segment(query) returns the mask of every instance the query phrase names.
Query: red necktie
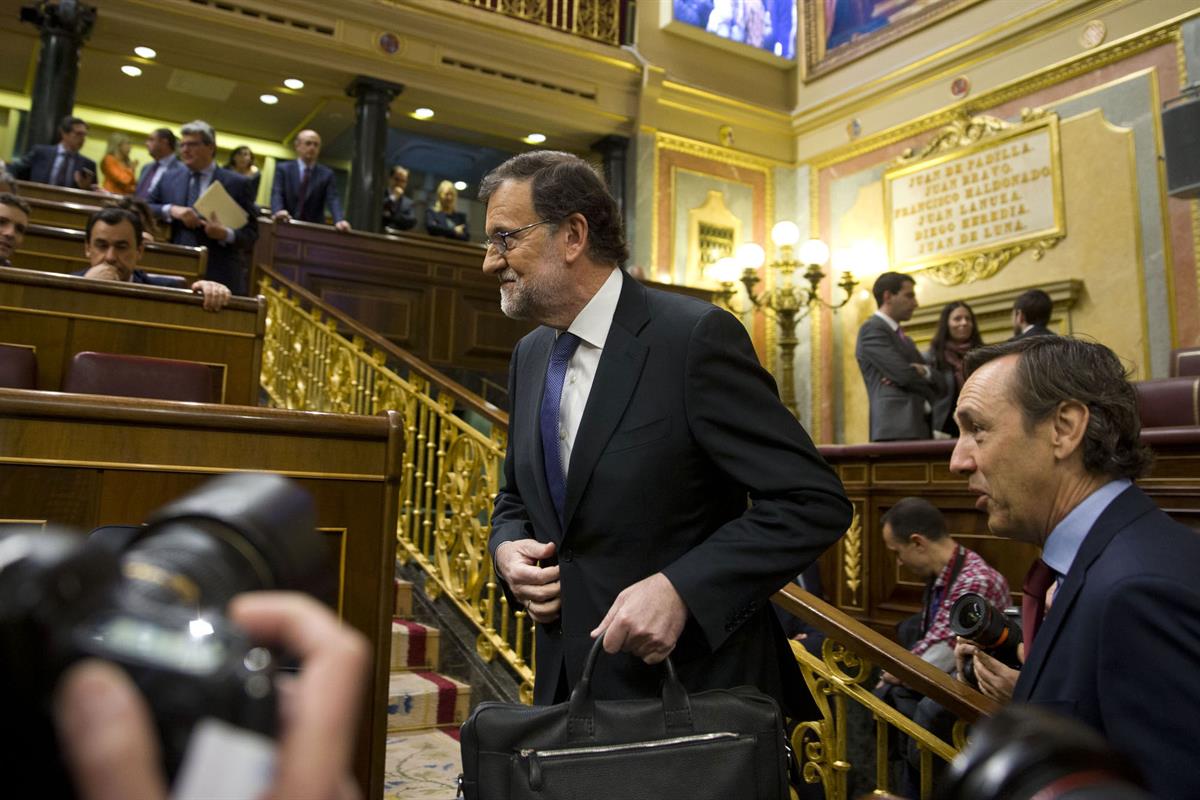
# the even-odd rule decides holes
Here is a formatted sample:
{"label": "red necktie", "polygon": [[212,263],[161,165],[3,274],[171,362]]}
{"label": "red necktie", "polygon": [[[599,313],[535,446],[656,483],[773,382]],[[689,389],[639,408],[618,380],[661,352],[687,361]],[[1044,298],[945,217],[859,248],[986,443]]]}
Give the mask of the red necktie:
{"label": "red necktie", "polygon": [[898,325],[896,331],[901,340],[906,343],[910,341],[909,337],[907,335],[903,330],[902,326]]}
{"label": "red necktie", "polygon": [[1056,579],[1056,572],[1039,557],[1031,566],[1024,580],[1022,604],[1022,625],[1023,639],[1026,661],[1029,658],[1033,641],[1039,627],[1045,615],[1047,592]]}

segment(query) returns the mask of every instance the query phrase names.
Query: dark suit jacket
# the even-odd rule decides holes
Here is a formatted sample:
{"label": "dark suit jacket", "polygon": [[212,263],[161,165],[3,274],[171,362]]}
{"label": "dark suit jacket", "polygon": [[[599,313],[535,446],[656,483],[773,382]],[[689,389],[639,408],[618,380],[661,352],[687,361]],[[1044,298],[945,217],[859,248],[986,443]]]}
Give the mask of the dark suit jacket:
{"label": "dark suit jacket", "polygon": [[[249,180],[230,170],[216,167],[213,179],[221,183],[236,202],[246,211],[248,218],[246,225],[236,231],[234,242],[228,245],[223,241],[214,241],[205,235],[203,228],[189,229],[177,220],[171,219],[170,226],[172,243],[194,246],[205,246],[209,249],[205,278],[225,284],[236,295],[246,295],[244,254],[252,248],[258,236],[257,212],[253,204],[252,185]],[[186,206],[191,172],[185,168],[171,171],[160,180],[147,201],[157,215],[164,204]]]}
{"label": "dark suit jacket", "polygon": [[[844,533],[852,515],[840,483],[802,428],[779,402],[773,380],[759,364],[743,325],[728,312],[697,300],[649,289],[624,275],[620,298],[572,450],[562,526],[547,491],[538,417],[554,330],[543,326],[520,340],[510,363],[510,433],[504,487],[494,503],[490,549],[522,537],[555,542],[561,582],[561,617],[557,623],[537,627],[535,703],[551,703],[563,670],[570,686],[578,681],[591,643],[589,632],[600,622],[620,590],[661,570],[689,608],[689,619],[671,657],[688,689],[757,685],[798,716],[811,712],[812,703],[768,599]],[[599,658],[592,683],[598,698],[650,697],[659,694],[660,671],[625,653]]]}
{"label": "dark suit jacket", "polygon": [[[137,187],[135,191],[135,195],[143,199],[147,198],[149,194],[149,189],[150,171],[156,162],[152,162],[143,166],[140,172]],[[171,157],[164,165],[159,167],[159,170],[163,172],[163,178],[165,178],[167,173],[184,168],[184,166],[178,157]]]}
{"label": "dark suit jacket", "polygon": [[1041,325],[1034,325],[1025,331],[1010,338],[1009,341],[1034,336],[1053,336],[1057,335],[1056,333],[1045,326]]}
{"label": "dark suit jacket", "polygon": [[1200,680],[1195,676],[1200,657],[1200,534],[1170,519],[1135,485],[1118,496],[1097,520],[1084,541],[1033,644],[1014,690],[1014,702],[1029,702],[1088,723],[1140,766],[1155,797],[1167,800],[1197,797],[1197,744],[1200,740]]}
{"label": "dark suit jacket", "polygon": [[389,227],[402,231],[408,231],[416,226],[417,221],[412,199],[402,195],[395,199],[389,194],[384,199],[382,210],[383,223],[385,227]]}
{"label": "dark suit jacket", "polygon": [[[855,354],[868,393],[870,441],[917,439],[931,438],[930,422],[925,410],[925,401],[935,401],[940,392],[940,381],[925,378],[910,365],[924,363],[924,359],[911,340],[902,339],[882,318],[874,314],[861,326],[858,334]],[[892,385],[884,382],[886,377]]]}
{"label": "dark suit jacket", "polygon": [[[467,218],[465,213],[458,211],[449,214],[429,208],[426,212],[425,218],[426,230],[428,234],[466,241],[469,237],[469,231],[467,227]],[[454,227],[460,224],[464,226],[463,233],[458,235]]]}
{"label": "dark suit jacket", "polygon": [[[53,168],[57,153],[57,145],[37,145],[12,165],[12,172],[16,178],[47,184],[51,183]],[[95,162],[79,153],[75,153],[73,158],[73,162],[64,173],[64,181],[57,185],[78,188],[74,178],[74,172],[80,170],[89,170],[94,177],[98,174]]]}
{"label": "dark suit jacket", "polygon": [[344,216],[340,200],[337,194],[335,176],[332,169],[322,164],[315,164],[312,169],[303,205],[300,205],[300,195],[301,181],[298,161],[293,160],[277,164],[272,185],[271,202],[271,213],[286,209],[293,219],[320,224],[325,223],[325,209],[327,208],[335,223],[343,220]]}

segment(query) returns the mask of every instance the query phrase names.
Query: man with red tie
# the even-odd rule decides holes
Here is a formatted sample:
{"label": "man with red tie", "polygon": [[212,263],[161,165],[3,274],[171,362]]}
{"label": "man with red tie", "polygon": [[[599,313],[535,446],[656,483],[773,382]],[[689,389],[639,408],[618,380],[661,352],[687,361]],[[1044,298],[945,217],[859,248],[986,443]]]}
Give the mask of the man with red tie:
{"label": "man with red tie", "polygon": [[277,165],[272,188],[271,208],[274,218],[281,221],[298,220],[320,224],[324,223],[327,208],[338,231],[350,231],[350,224],[344,217],[332,169],[317,162],[321,147],[321,138],[315,130],[303,130],[294,139],[294,148],[298,158],[294,161],[283,162]]}
{"label": "man with red tie", "polygon": [[997,699],[1031,703],[1088,723],[1139,764],[1156,798],[1193,798],[1196,791],[1196,761],[1200,751],[1200,684],[1193,678],[1200,661],[1200,534],[1165,515],[1133,482],[1150,467],[1150,453],[1141,445],[1136,395],[1117,356],[1105,346],[1066,337],[1029,337],[975,350],[966,358],[966,380],[955,411],[961,433],[951,459],[950,469],[966,477],[993,534],[1040,545],[1044,552],[1025,580],[1022,626],[1025,634],[1024,667],[1017,673],[966,643],[957,647],[959,662],[972,657],[982,692]]}
{"label": "man with red tie", "polygon": [[855,353],[869,396],[870,441],[927,439],[932,437],[929,404],[941,393],[937,377],[924,360],[913,342],[904,331],[901,324],[910,319],[918,306],[913,278],[902,273],[886,272],[875,281],[873,292],[879,308],[861,327],[858,334]]}

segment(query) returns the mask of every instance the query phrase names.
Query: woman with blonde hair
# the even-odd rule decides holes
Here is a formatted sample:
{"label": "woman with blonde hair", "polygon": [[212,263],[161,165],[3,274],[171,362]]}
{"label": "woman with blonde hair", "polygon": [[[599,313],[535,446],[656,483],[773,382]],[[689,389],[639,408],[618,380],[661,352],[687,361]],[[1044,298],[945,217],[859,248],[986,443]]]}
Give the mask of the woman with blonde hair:
{"label": "woman with blonde hair", "polygon": [[456,210],[457,191],[451,181],[443,180],[439,185],[437,191],[437,202],[433,207],[426,210],[426,230],[431,235],[461,240],[469,240],[466,214]]}
{"label": "woman with blonde hair", "polygon": [[137,183],[136,171],[138,163],[130,159],[132,142],[126,134],[115,131],[109,137],[106,153],[99,167],[104,177],[103,188],[112,193],[125,195],[134,194]]}

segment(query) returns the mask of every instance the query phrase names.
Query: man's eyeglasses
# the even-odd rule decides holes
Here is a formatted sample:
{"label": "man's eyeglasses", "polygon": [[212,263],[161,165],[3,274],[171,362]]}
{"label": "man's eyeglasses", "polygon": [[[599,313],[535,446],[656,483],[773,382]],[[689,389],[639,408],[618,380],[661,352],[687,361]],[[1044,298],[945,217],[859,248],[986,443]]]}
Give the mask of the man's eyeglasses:
{"label": "man's eyeglasses", "polygon": [[510,231],[498,231],[488,236],[485,241],[485,244],[494,248],[499,255],[503,255],[510,250],[512,246],[509,242],[508,238],[543,224],[554,222],[556,220],[544,219],[518,228]]}

